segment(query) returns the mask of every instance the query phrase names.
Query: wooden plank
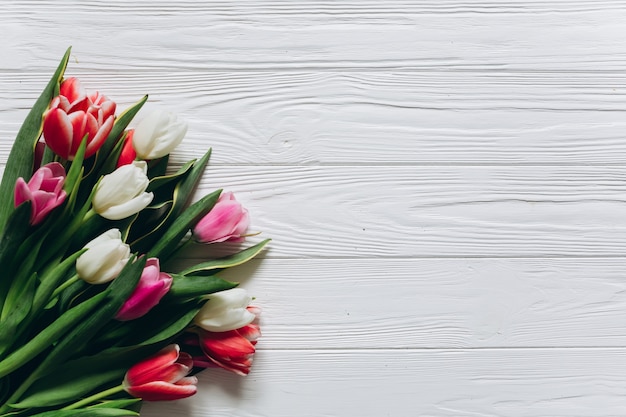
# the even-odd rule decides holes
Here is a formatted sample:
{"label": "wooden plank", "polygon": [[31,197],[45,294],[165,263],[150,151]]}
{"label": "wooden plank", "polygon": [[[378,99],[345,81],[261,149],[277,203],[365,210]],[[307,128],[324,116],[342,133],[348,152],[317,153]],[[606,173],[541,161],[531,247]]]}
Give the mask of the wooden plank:
{"label": "wooden plank", "polygon": [[126,2],[101,3],[91,2],[81,6],[68,0],[52,3],[13,2],[0,10],[2,44],[0,53],[12,59],[3,63],[4,69],[25,71],[46,68],[51,60],[56,61],[68,43],[73,43],[75,57],[87,67],[103,71],[120,69],[120,50],[124,50],[124,68],[163,68],[179,70],[198,69],[227,69],[243,70],[269,68],[300,69],[412,68],[512,70],[524,69],[561,71],[576,70],[621,72],[625,64],[624,44],[620,36],[626,11],[620,2],[574,2],[573,7],[564,2],[552,2],[553,7],[529,6],[519,1],[510,5],[494,2],[483,5],[479,3],[453,2],[437,7],[434,1],[425,3],[438,14],[424,13],[424,7],[406,7],[406,1],[388,11],[381,5],[355,19],[354,12],[363,8],[353,1],[340,8],[310,3],[299,12],[291,13],[293,5],[285,4],[266,13],[261,8],[245,13],[246,3],[237,6],[222,4],[216,8],[200,6],[206,2],[182,2],[157,13],[153,2],[144,1],[128,7]]}
{"label": "wooden plank", "polygon": [[156,417],[187,414],[195,416],[225,417],[235,415],[243,417],[393,416],[404,417],[424,416],[451,417],[465,416],[480,417],[506,416],[517,417],[563,416],[614,417],[623,415],[626,404],[623,388],[626,384],[626,351],[622,349],[532,349],[474,350],[277,350],[257,352],[253,372],[246,379],[218,370],[210,370],[200,375],[200,395],[179,402],[147,404],[145,408],[146,416]]}
{"label": "wooden plank", "polygon": [[[215,148],[213,164],[401,164],[410,165],[493,164],[590,165],[625,164],[626,146],[624,139],[626,100],[622,86],[626,84],[626,75],[588,73],[550,74],[543,73],[435,72],[341,73],[289,72],[153,73],[135,72],[112,75],[88,72],[79,64],[72,64],[67,74],[80,76],[86,86],[104,92],[119,103],[120,112],[147,92],[151,97],[145,111],[161,105],[180,113],[190,124],[189,133],[179,151],[187,158],[197,157],[207,145]],[[10,142],[46,80],[48,74],[28,73],[0,73],[0,111],[2,115],[0,155],[7,155]]]}
{"label": "wooden plank", "polygon": [[626,170],[615,167],[481,167],[329,166],[325,167],[261,166],[210,167],[201,183],[199,195],[221,187],[233,191],[252,213],[252,230],[262,231],[276,239],[268,256],[284,258],[331,258],[466,257],[623,256],[626,250],[626,219],[623,215],[626,191]]}
{"label": "wooden plank", "polygon": [[626,281],[624,277],[626,258],[546,259],[407,259],[363,260],[343,259],[321,260],[317,259],[297,260],[265,259],[232,269],[222,274],[226,279],[244,282],[240,285],[256,297],[255,303],[263,308],[262,327],[264,336],[260,344],[264,349],[351,348],[448,348],[489,347],[569,347],[626,346]]}

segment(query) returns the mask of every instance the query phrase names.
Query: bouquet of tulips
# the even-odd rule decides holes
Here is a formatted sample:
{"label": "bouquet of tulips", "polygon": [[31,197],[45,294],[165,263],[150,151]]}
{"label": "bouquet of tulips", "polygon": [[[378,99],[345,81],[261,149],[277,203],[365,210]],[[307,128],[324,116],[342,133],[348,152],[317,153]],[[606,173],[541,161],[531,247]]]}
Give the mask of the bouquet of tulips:
{"label": "bouquet of tulips", "polygon": [[100,93],[86,94],[77,78],[63,78],[70,52],[69,48],[59,66],[27,117],[13,145],[0,184],[0,400],[0,416],[138,416],[142,401],[176,400],[193,395],[197,390],[196,372],[214,365],[242,375],[248,374],[259,331],[258,308],[250,305],[251,297],[235,283],[219,278],[220,271],[246,262],[262,251],[268,239],[246,248],[229,244],[231,254],[217,259],[213,257],[179,271],[166,271],[170,261],[193,245],[244,241],[249,223],[248,213],[230,193],[219,190],[194,201],[194,190],[208,162],[210,152],[173,170],[168,169],[168,155],[180,143],[188,127],[168,112],[156,111],[141,119],[131,131],[127,127],[148,97],[116,116],[116,104]]}

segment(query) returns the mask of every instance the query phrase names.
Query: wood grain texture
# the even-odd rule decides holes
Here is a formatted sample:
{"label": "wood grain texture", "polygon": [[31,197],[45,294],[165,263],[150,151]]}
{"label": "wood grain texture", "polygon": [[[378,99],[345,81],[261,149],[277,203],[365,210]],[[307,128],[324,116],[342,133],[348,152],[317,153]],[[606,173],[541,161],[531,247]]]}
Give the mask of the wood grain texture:
{"label": "wood grain texture", "polygon": [[243,280],[241,285],[256,297],[256,303],[263,307],[262,325],[264,336],[260,345],[263,349],[302,349],[315,348],[367,349],[525,347],[589,347],[626,345],[626,282],[624,275],[626,260],[622,258],[547,259],[408,259],[362,260],[358,259],[308,260],[260,260],[228,271],[222,275],[229,280]]}
{"label": "wood grain texture", "polygon": [[[246,3],[221,2],[212,8],[199,1],[159,2],[162,8],[147,0],[132,2],[88,2],[82,5],[66,0],[52,3],[40,2],[38,7],[27,1],[12,2],[3,8],[4,14],[0,34],[5,41],[1,51],[12,58],[4,64],[7,70],[39,70],[47,68],[41,64],[56,59],[65,46],[50,47],[52,39],[71,43],[80,54],[78,59],[87,67],[107,72],[120,71],[119,56],[131,57],[122,67],[147,69],[164,68],[178,70],[200,69],[205,70],[226,69],[235,71],[255,69],[379,69],[400,68],[442,70],[481,70],[602,71],[620,71],[626,63],[620,36],[626,11],[620,2],[550,2],[544,7],[538,2],[447,2],[447,10],[435,1],[426,2],[427,7],[411,6],[413,2],[397,2],[387,7],[373,1],[362,4],[352,1],[333,6],[326,2],[307,2],[304,7],[292,6],[290,2],[262,2],[270,7],[249,10]],[[354,13],[366,9],[370,7],[369,17],[355,18]],[[428,6],[439,13],[426,12]]]}
{"label": "wood grain texture", "polygon": [[235,191],[252,211],[253,229],[267,232],[275,239],[268,257],[312,258],[433,257],[622,256],[626,248],[626,218],[622,215],[626,202],[626,171],[618,167],[493,167],[335,166],[319,167],[265,166],[222,166],[209,169],[201,184],[202,193],[220,187]]}
{"label": "wood grain texture", "polygon": [[[114,75],[86,69],[80,62],[71,64],[68,73],[79,76],[87,87],[104,92],[125,108],[148,92],[151,98],[146,108],[162,106],[175,110],[190,123],[189,135],[180,151],[185,158],[193,158],[208,145],[215,147],[212,164],[317,165],[355,164],[382,165],[529,165],[625,165],[626,147],[622,139],[626,124],[623,115],[626,110],[626,78],[623,74],[569,73],[565,78],[559,73],[509,72],[505,73],[479,72],[274,72],[126,72]],[[0,72],[0,101],[3,123],[0,127],[0,155],[6,155],[12,138],[45,82],[49,74]]]}
{"label": "wood grain texture", "polygon": [[246,379],[231,377],[220,370],[208,371],[201,375],[200,386],[204,396],[172,404],[148,404],[145,408],[149,415],[180,415],[186,412],[195,416],[287,417],[352,416],[374,417],[387,416],[407,417],[420,416],[447,417],[469,416],[476,417],[514,416],[525,417],[567,416],[604,417],[620,417],[626,405],[623,388],[626,383],[626,350],[601,348],[595,349],[416,350],[304,350],[260,351],[257,355],[254,372]]}

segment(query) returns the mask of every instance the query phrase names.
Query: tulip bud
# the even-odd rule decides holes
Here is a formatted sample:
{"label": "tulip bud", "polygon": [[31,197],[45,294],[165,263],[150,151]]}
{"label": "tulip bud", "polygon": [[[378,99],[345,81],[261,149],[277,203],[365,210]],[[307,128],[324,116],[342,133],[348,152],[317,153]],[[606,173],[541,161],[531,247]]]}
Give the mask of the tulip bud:
{"label": "tulip bud", "polygon": [[114,124],[114,115],[116,104],[97,92],[91,95],[86,95],[77,78],[68,78],[60,85],[60,95],[54,98],[48,111],[45,115],[43,125],[43,132],[45,141],[52,151],[63,158],[69,160],[73,159],[84,137],[87,136],[87,144],[85,154],[85,158],[92,156],[105,142]]}
{"label": "tulip bud", "polygon": [[184,352],[180,352],[180,346],[173,344],[166,347],[154,355],[134,365],[127,371],[123,383],[124,390],[134,397],[147,401],[164,401],[182,399],[195,394],[197,390],[197,378],[193,376],[186,376],[192,371],[193,361],[190,355]]}
{"label": "tulip bud", "polygon": [[31,225],[36,225],[42,222],[51,211],[63,203],[66,197],[66,192],[62,189],[66,175],[64,167],[59,163],[53,162],[39,168],[27,183],[21,178],[17,179],[14,192],[14,202],[16,207],[26,201],[31,201],[31,214],[30,221]]}
{"label": "tulip bud", "polygon": [[192,231],[198,241],[202,243],[212,243],[228,241],[235,242],[241,242],[245,239],[244,235],[249,225],[249,217],[248,212],[235,198],[232,192],[227,192],[221,194],[216,204],[196,225]]}
{"label": "tulip bud", "polygon": [[142,159],[149,160],[160,158],[168,154],[181,142],[187,131],[187,124],[182,121],[178,121],[174,114],[160,110],[156,110],[140,121],[135,130],[132,140],[133,146],[138,157]]}
{"label": "tulip bud", "polygon": [[135,161],[131,164],[125,165],[118,168],[110,174],[104,176],[97,185],[92,202],[94,211],[104,218],[111,220],[118,220],[126,218],[142,210],[149,205],[154,196],[153,193],[145,193],[149,183],[147,175],[147,165],[145,161]]}
{"label": "tulip bud", "polygon": [[240,328],[249,324],[256,318],[255,314],[247,309],[250,302],[251,298],[244,289],[239,288],[235,288],[208,295],[209,299],[202,307],[195,317],[194,322],[196,325],[208,331],[215,332],[223,332]]}
{"label": "tulip bud", "polygon": [[100,284],[108,282],[116,278],[119,274],[126,264],[130,256],[130,247],[121,240],[121,232],[117,229],[110,229],[85,245],[88,250],[79,257],[76,262],[76,270],[79,277],[90,284]]}
{"label": "tulip bud", "polygon": [[133,320],[143,316],[159,303],[162,298],[170,289],[172,282],[172,277],[168,274],[160,271],[159,259],[150,257],[147,261],[139,281],[134,291],[118,312],[115,318],[121,321]]}
{"label": "tulip bud", "polygon": [[[194,356],[194,367],[205,368],[212,365],[216,365],[230,371],[242,376],[249,374],[257,341],[261,334],[259,325],[254,322],[237,329],[221,332],[212,332],[201,329],[194,330],[195,335],[190,334],[188,339],[197,336],[197,340],[190,339],[191,345],[198,345],[201,349],[202,355]],[[260,310],[256,307],[250,306],[246,309],[258,318]]]}

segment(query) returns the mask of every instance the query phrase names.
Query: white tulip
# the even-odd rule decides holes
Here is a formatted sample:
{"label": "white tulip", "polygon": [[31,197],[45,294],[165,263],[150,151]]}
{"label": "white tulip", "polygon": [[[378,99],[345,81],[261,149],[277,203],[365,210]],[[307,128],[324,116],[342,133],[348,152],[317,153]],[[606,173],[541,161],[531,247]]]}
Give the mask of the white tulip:
{"label": "white tulip", "polygon": [[244,289],[236,288],[208,295],[209,299],[203,306],[195,317],[194,322],[196,325],[208,331],[215,332],[221,332],[238,329],[251,323],[257,317],[253,313],[247,310],[251,298]]}
{"label": "white tulip", "polygon": [[117,229],[110,229],[85,245],[88,250],[79,257],[76,262],[76,270],[79,277],[90,284],[100,284],[108,282],[117,277],[126,264],[130,256],[130,247],[121,240],[121,232]]}
{"label": "white tulip", "polygon": [[94,211],[104,218],[111,220],[118,220],[126,218],[142,210],[149,205],[154,196],[153,193],[145,193],[149,183],[147,175],[147,165],[145,161],[134,161],[132,164],[124,165],[102,178],[98,184],[92,202]]}
{"label": "white tulip", "polygon": [[151,160],[160,158],[168,154],[181,142],[187,131],[187,123],[178,120],[175,114],[159,110],[155,110],[142,119],[134,130],[132,142],[133,146],[137,155],[140,159]]}

